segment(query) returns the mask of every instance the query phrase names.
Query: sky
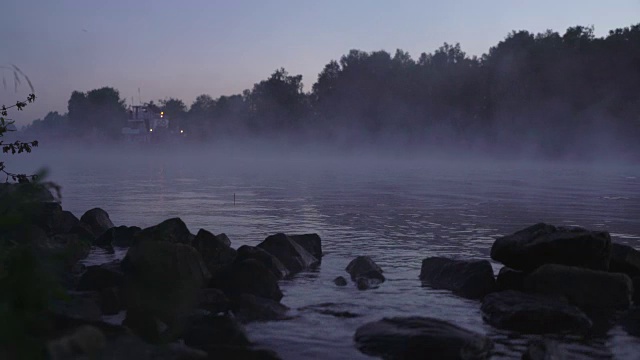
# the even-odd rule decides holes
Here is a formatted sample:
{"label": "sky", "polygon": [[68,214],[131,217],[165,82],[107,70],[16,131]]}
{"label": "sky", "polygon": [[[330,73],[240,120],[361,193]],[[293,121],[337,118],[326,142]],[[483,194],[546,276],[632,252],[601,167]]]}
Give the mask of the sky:
{"label": "sky", "polygon": [[[290,74],[302,74],[305,90],[309,90],[324,66],[331,60],[337,60],[351,49],[368,51],[385,50],[392,53],[399,48],[409,52],[415,60],[423,52],[432,52],[445,42],[461,44],[463,50],[471,55],[481,55],[504,38],[511,30],[528,30],[535,33],[551,29],[562,33],[572,25],[594,25],[596,36],[606,35],[608,30],[640,23],[640,0],[553,0],[523,1],[501,0],[474,1],[380,0],[334,0],[312,1],[288,0],[210,0],[206,1],[130,0],[3,0],[0,30],[3,48],[0,52],[0,65],[15,64],[30,77],[38,100],[23,111],[10,115],[20,127],[53,111],[65,112],[72,90],[87,91],[105,86],[117,88],[128,103],[176,97],[190,105],[199,94],[208,94],[214,97],[241,93],[283,66]],[[29,88],[21,86],[16,94],[11,82],[6,90],[0,87],[0,104],[9,104],[26,97]]]}

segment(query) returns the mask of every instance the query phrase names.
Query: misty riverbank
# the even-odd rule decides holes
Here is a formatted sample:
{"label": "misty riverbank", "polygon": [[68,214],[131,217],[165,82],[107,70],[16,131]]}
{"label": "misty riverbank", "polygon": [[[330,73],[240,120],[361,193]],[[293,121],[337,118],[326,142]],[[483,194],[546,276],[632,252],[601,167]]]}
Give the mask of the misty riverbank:
{"label": "misty riverbank", "polygon": [[[194,236],[180,219],[174,218],[145,229],[125,226],[115,227],[108,214],[100,209],[91,209],[79,219],[52,204],[36,219],[46,250],[72,246],[74,256],[66,265],[71,272],[65,274],[72,298],[55,306],[58,332],[68,334],[49,343],[50,351],[90,351],[96,354],[123,354],[125,344],[139,354],[143,352],[206,359],[206,352],[230,357],[278,358],[275,353],[260,348],[279,350],[260,340],[254,349],[239,323],[273,324],[272,331],[310,316],[333,317],[337,323],[359,323],[350,345],[369,355],[388,354],[391,358],[435,352],[455,358],[473,354],[472,358],[511,357],[504,347],[521,349],[519,339],[506,340],[496,333],[459,328],[454,319],[448,324],[420,310],[382,320],[377,311],[355,312],[339,302],[320,303],[294,309],[280,302],[293,295],[280,290],[284,281],[294,287],[304,284],[305,273],[320,273],[332,256],[318,235],[290,236],[280,234],[268,237],[256,246],[229,247],[232,243],[225,234],[216,235],[201,229]],[[539,224],[507,236],[500,237],[489,247],[492,260],[506,264],[495,277],[492,262],[461,257],[428,256],[408,286],[415,289],[444,289],[440,296],[468,298],[469,304],[481,309],[477,299],[482,300],[480,322],[517,334],[547,334],[530,337],[533,347],[526,351],[552,351],[557,355],[572,350],[566,345],[578,341],[597,344],[614,327],[621,326],[632,335],[637,335],[637,310],[628,311],[634,297],[633,284],[640,273],[640,253],[627,246],[612,243],[608,232],[592,232],[576,228],[566,229]],[[376,264],[373,257],[357,257],[348,264],[341,264],[342,274],[351,280],[317,283],[315,287],[329,287],[353,297],[369,296],[382,302],[394,280],[393,270]],[[158,346],[140,343],[124,328],[100,322],[101,316],[118,314],[126,309],[123,324],[148,343],[164,342],[182,338],[185,344],[206,351],[202,352],[188,348]],[[126,254],[124,259],[85,268],[74,266],[75,262],[91,253],[84,242],[112,253]],[[388,337],[400,335],[405,339],[400,343],[390,342]],[[342,354],[325,353],[325,358],[340,358]],[[445,338],[451,342],[445,347],[435,345]],[[324,336],[316,332],[316,342]],[[214,316],[220,312],[235,315]],[[192,312],[196,307],[206,311]]]}

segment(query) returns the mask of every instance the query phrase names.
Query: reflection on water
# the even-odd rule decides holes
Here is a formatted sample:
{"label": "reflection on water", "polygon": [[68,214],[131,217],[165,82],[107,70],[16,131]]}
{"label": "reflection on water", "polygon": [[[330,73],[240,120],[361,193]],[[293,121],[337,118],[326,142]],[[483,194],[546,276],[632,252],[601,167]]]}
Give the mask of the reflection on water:
{"label": "reflection on water", "polygon": [[[638,246],[640,235],[640,173],[634,168],[602,169],[578,166],[458,163],[441,164],[415,161],[364,164],[326,160],[311,164],[299,161],[254,162],[250,161],[188,163],[160,158],[98,162],[81,157],[58,164],[52,163],[53,179],[64,187],[63,206],[78,215],[97,205],[107,210],[116,225],[150,226],[170,217],[180,216],[194,233],[200,228],[227,233],[235,247],[245,244],[255,245],[274,232],[315,232],[321,235],[326,255],[318,271],[301,274],[282,283],[285,304],[291,307],[295,316],[293,320],[248,325],[249,336],[261,345],[276,351],[285,359],[316,358],[350,359],[369,358],[355,350],[352,338],[358,325],[387,316],[419,315],[442,318],[492,337],[497,343],[496,358],[518,358],[530,338],[494,329],[483,323],[478,303],[453,296],[448,292],[421,287],[417,277],[423,257],[439,255],[460,258],[487,258],[494,237],[540,222],[609,230],[617,241]],[[575,358],[636,358],[640,343],[615,326],[602,337],[586,342],[578,338],[558,337]],[[336,287],[332,282],[352,258],[359,255],[369,255],[383,268],[388,279],[379,289],[359,292],[354,286]],[[346,311],[362,316],[341,318],[305,307],[333,302],[336,311]],[[95,252],[87,262],[105,262],[121,256]]]}

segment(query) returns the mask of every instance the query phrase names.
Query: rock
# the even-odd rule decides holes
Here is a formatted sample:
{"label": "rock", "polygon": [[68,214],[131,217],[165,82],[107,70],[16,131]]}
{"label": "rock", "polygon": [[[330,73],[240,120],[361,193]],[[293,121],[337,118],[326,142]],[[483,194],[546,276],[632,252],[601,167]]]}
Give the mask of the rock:
{"label": "rock", "polygon": [[259,297],[249,294],[242,294],[234,300],[233,311],[237,318],[242,322],[265,321],[284,320],[292,318],[287,315],[288,307],[274,300]]}
{"label": "rock", "polygon": [[249,345],[250,343],[242,326],[231,317],[226,316],[197,315],[190,318],[183,337],[186,345],[207,351],[213,347],[221,345],[232,346],[239,346],[244,347]]}
{"label": "rock", "polygon": [[65,269],[70,270],[79,261],[87,257],[90,253],[91,245],[88,241],[75,234],[58,234],[52,236],[45,247],[49,255],[61,260],[62,260]]}
{"label": "rock", "polygon": [[278,233],[267,238],[256,247],[258,247],[263,249],[277,258],[286,268],[290,274],[294,274],[312,267],[318,264],[319,260],[313,256],[302,247],[283,233]]}
{"label": "rock", "polygon": [[302,247],[310,254],[320,261],[323,255],[321,241],[321,239],[318,234],[312,233],[313,234],[288,235],[291,240],[292,240]]}
{"label": "rock", "polygon": [[386,279],[382,273],[382,269],[368,256],[358,256],[347,265],[346,270],[351,276],[351,279],[356,282],[357,288],[360,290],[365,290],[379,286]]}
{"label": "rock", "polygon": [[223,291],[219,289],[211,288],[204,288],[206,289],[201,289],[198,295],[198,303],[197,307],[211,312],[211,313],[215,314],[228,311],[231,309],[231,305],[230,301]]}
{"label": "rock", "polygon": [[484,336],[467,330],[442,320],[423,317],[397,317],[393,318],[385,318],[379,321],[367,323],[357,329],[354,338],[360,351],[368,355],[391,359],[488,359],[493,345],[492,341]]}
{"label": "rock", "polygon": [[120,290],[116,287],[111,287],[107,288],[104,288],[99,291],[100,297],[101,310],[102,314],[107,315],[113,315],[117,314],[124,309],[123,304],[120,298]]}
{"label": "rock", "polygon": [[376,288],[385,281],[384,276],[379,272],[374,270],[359,275],[355,280],[357,288],[360,290],[367,290],[372,288]]}
{"label": "rock", "polygon": [[68,291],[66,299],[54,300],[52,304],[52,312],[57,316],[79,320],[90,321],[99,321],[101,318],[100,295],[96,292],[80,292]]}
{"label": "rock", "polygon": [[110,219],[107,212],[100,208],[94,208],[84,213],[80,219],[84,223],[88,225],[94,237],[97,237],[110,228],[114,227],[114,225]]}
{"label": "rock", "polygon": [[298,309],[301,311],[312,311],[320,314],[327,315],[339,318],[353,318],[360,317],[361,315],[344,309],[349,308],[348,304],[338,303],[320,303],[322,304],[310,305]]}
{"label": "rock", "polygon": [[530,342],[526,351],[522,356],[522,360],[562,360],[567,359],[565,355],[559,347],[557,342],[552,340],[545,339],[543,340],[534,340]]}
{"label": "rock", "polygon": [[[166,333],[168,326],[156,317],[151,312],[139,307],[137,308],[129,308],[126,313],[126,316],[122,324],[132,330],[137,335],[144,340],[149,343],[155,344],[175,340],[167,338],[169,337]],[[186,326],[183,323],[182,326]]]}
{"label": "rock", "polygon": [[72,228],[80,223],[79,219],[69,211],[63,211],[59,202],[45,202],[43,203],[39,203],[35,208],[35,214],[33,220],[34,223],[42,228],[49,234],[61,234],[68,233]]}
{"label": "rock", "polygon": [[633,292],[632,280],[626,275],[618,273],[611,273],[561,265],[550,264],[542,266],[525,278],[525,290],[537,293],[565,296],[569,302],[583,309],[597,309],[610,308],[621,309],[628,308],[631,304],[631,299]]}
{"label": "rock", "polygon": [[212,274],[224,266],[232,263],[236,256],[236,250],[229,247],[224,240],[201,228],[192,242],[192,246],[200,253],[206,266]]}
{"label": "rock", "polygon": [[640,337],[640,307],[634,307],[627,312],[622,316],[621,323],[622,328],[631,336]]}
{"label": "rock", "polygon": [[495,290],[496,286],[492,266],[487,260],[457,260],[440,257],[431,257],[423,260],[421,269],[420,278],[423,283],[437,289],[444,289],[453,291],[456,294],[463,297],[473,299],[478,299]]}
{"label": "rock", "polygon": [[279,301],[283,296],[278,284],[278,280],[272,272],[268,270],[262,262],[252,259],[247,259],[224,267],[214,274],[209,286],[223,290],[225,294],[232,298],[245,294],[251,294],[259,297],[271,299]]}
{"label": "rock", "polygon": [[483,313],[483,319],[488,323],[498,328],[526,333],[549,333],[569,331],[581,332],[591,328],[592,322],[584,313],[561,298],[526,293],[510,290],[489,294],[483,298],[481,309]]}
{"label": "rock", "polygon": [[231,241],[227,235],[225,233],[221,233],[221,234],[216,235],[216,238],[222,242],[224,244],[229,247],[231,246]]}
{"label": "rock", "polygon": [[523,291],[524,283],[527,273],[521,271],[515,270],[505,266],[501,268],[496,279],[496,285],[497,291],[514,290]]}
{"label": "rock", "polygon": [[281,279],[291,274],[284,265],[274,256],[263,249],[258,247],[244,245],[238,248],[235,260],[238,263],[248,259],[253,259],[262,263],[277,279]]}
{"label": "rock", "polygon": [[172,218],[159,223],[161,224],[146,228],[136,234],[133,241],[135,243],[141,241],[147,240],[174,243],[190,244],[193,236],[189,231],[185,223],[179,218]]}
{"label": "rock", "polygon": [[238,359],[247,360],[281,360],[273,351],[262,349],[255,349],[247,347],[239,346],[217,345],[219,346],[208,346],[208,353],[211,354],[211,359],[220,360],[234,360]]}
{"label": "rock", "polygon": [[609,271],[613,272],[624,273],[632,277],[640,276],[640,252],[630,246],[614,243],[612,243],[612,247]]}
{"label": "rock", "polygon": [[94,243],[96,246],[101,247],[115,246],[120,247],[129,247],[133,244],[133,240],[136,234],[142,230],[138,227],[133,226],[129,227],[122,225],[124,226],[114,227],[110,228],[99,236],[97,238]]}
{"label": "rock", "polygon": [[633,303],[636,305],[640,305],[640,276],[635,276],[637,277],[632,278],[632,284],[634,291],[632,298]]}
{"label": "rock", "polygon": [[123,296],[128,310],[141,314],[149,314],[150,317],[159,319],[168,326],[168,330],[162,337],[168,340],[180,334],[185,319],[197,305],[199,291],[209,280],[211,276],[202,262],[200,255],[193,247],[180,243],[152,240],[141,240],[129,249],[122,263],[124,278]]}
{"label": "rock", "polygon": [[589,231],[581,228],[562,228],[540,223],[515,233],[496,239],[491,249],[491,258],[511,268],[524,271],[532,271],[545,264],[559,264],[582,267],[597,270],[608,270],[611,251],[611,240],[608,232]]}
{"label": "rock", "polygon": [[86,243],[92,244],[95,242],[96,236],[93,235],[93,233],[89,227],[89,226],[81,222],[79,222],[79,223],[71,228],[67,234],[70,235],[77,235],[81,240],[88,242]]}
{"label": "rock", "polygon": [[123,283],[124,275],[122,271],[119,267],[115,267],[103,264],[98,266],[88,266],[86,272],[82,274],[78,282],[77,287],[77,291],[98,291],[105,288],[116,287],[120,287]]}
{"label": "rock", "polygon": [[[207,353],[201,350],[191,348],[181,344],[175,343],[163,345],[152,345],[143,341],[138,337],[128,332],[123,332],[112,336],[107,336],[107,343],[102,352],[97,357],[81,357],[81,359],[108,359],[153,360],[159,359],[166,360],[205,360],[210,358]],[[216,357],[216,359],[222,359],[222,357]]]}
{"label": "rock", "polygon": [[60,337],[47,343],[47,350],[48,358],[55,360],[85,358],[98,358],[106,346],[107,339],[101,330],[93,326],[87,325],[76,328],[71,334]]}
{"label": "rock", "polygon": [[351,276],[351,279],[355,281],[359,277],[364,274],[374,271],[381,274],[383,271],[370,257],[366,256],[358,256],[347,265],[346,270]]}
{"label": "rock", "polygon": [[347,285],[347,281],[344,277],[340,276],[338,276],[332,281],[338,286],[345,286]]}

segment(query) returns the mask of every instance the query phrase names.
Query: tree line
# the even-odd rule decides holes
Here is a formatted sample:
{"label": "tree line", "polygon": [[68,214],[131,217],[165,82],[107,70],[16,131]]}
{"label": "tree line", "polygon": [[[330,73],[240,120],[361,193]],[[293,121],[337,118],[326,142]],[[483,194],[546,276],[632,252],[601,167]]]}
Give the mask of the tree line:
{"label": "tree line", "polygon": [[[445,44],[431,53],[422,53],[416,60],[400,49],[394,52],[351,50],[339,59],[325,65],[309,92],[303,91],[302,75],[291,75],[283,68],[275,70],[268,78],[239,94],[214,98],[205,94],[198,96],[189,107],[182,100],[170,98],[149,104],[176,120],[173,124],[184,128],[194,140],[208,140],[230,135],[273,136],[285,135],[305,139],[340,142],[368,141],[374,143],[395,139],[405,144],[458,147],[462,149],[508,149],[512,151],[536,151],[551,156],[608,149],[612,147],[629,152],[637,152],[640,135],[640,24],[613,30],[604,37],[595,37],[593,27],[577,26],[569,28],[562,34],[550,30],[536,34],[526,31],[513,31],[481,57],[467,55],[458,44]],[[67,114],[50,113],[44,119],[35,121],[28,129],[79,135],[95,132],[115,138],[126,121],[125,102],[114,88],[102,88],[83,93],[75,91],[69,100]]]}

